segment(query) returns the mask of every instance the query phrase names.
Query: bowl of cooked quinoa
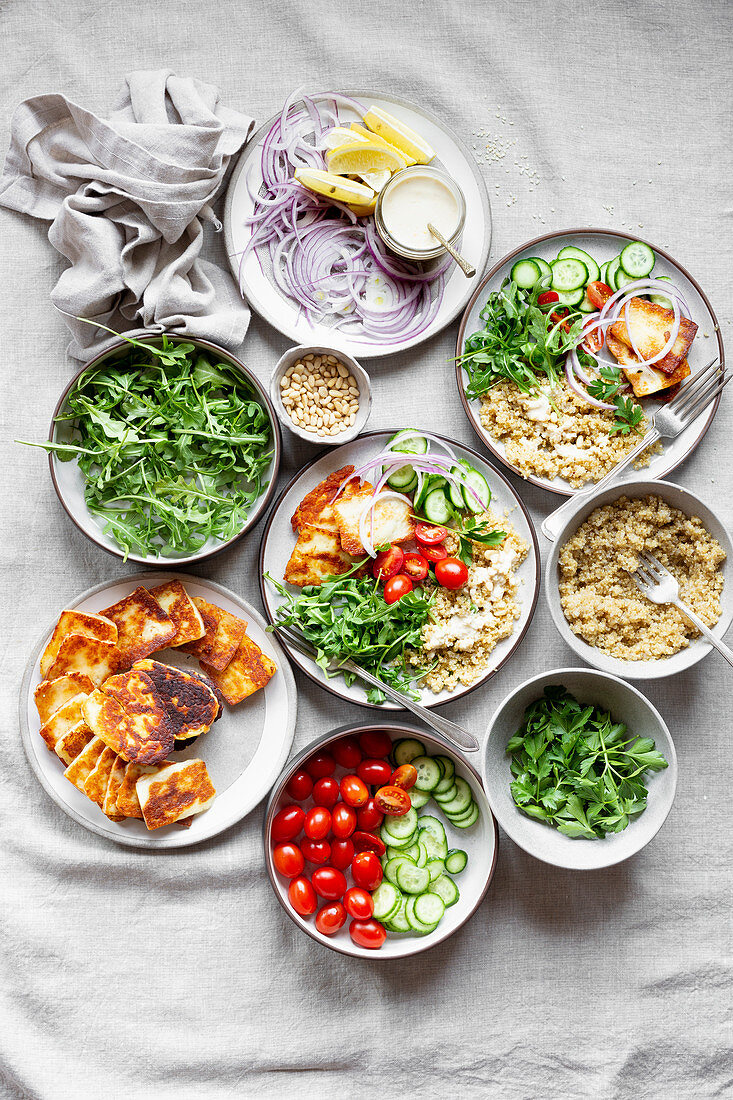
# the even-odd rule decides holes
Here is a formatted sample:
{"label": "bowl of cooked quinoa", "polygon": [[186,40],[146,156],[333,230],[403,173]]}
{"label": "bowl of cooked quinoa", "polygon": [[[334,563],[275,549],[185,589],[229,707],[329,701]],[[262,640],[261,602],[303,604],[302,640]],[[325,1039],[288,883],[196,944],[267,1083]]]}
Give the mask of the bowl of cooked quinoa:
{"label": "bowl of cooked quinoa", "polygon": [[733,622],[733,597],[730,580],[733,540],[718,516],[704,502],[683,487],[660,481],[639,480],[609,489],[584,504],[573,514],[556,540],[547,563],[545,591],[553,621],[564,640],[578,656],[595,668],[630,679],[654,679],[672,675],[698,663],[712,648],[674,605],[656,605],[639,592],[632,576],[642,549],[654,555],[678,580],[681,597],[720,638]]}

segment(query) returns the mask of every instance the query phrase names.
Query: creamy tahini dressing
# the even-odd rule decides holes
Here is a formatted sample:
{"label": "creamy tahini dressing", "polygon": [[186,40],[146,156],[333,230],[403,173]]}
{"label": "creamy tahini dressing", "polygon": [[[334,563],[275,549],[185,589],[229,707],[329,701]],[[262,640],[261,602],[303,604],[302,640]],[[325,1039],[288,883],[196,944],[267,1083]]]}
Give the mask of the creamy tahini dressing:
{"label": "creamy tahini dressing", "polygon": [[395,182],[385,193],[381,208],[384,225],[394,240],[405,247],[416,250],[430,250],[440,247],[439,243],[426,227],[430,221],[449,241],[457,229],[460,217],[459,205],[453,192],[442,180],[427,173],[414,172]]}

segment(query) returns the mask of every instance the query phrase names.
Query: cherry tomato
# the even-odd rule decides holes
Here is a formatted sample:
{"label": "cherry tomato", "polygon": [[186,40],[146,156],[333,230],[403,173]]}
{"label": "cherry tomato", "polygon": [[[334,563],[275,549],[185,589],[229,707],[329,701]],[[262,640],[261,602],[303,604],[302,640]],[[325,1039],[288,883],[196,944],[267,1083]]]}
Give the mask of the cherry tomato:
{"label": "cherry tomato", "polygon": [[341,739],[330,746],[330,750],[338,765],[350,770],[354,770],[360,762],[362,758],[362,753],[358,742],[355,737],[349,736]]}
{"label": "cherry tomato", "polygon": [[543,306],[543,305],[552,304],[559,302],[559,296],[557,292],[550,290],[541,293],[538,297],[538,305]]}
{"label": "cherry tomato", "polygon": [[608,285],[600,281],[595,281],[588,284],[586,290],[589,299],[597,310],[601,310],[610,297],[612,297],[613,292]]}
{"label": "cherry tomato", "polygon": [[[316,893],[321,897],[327,900],[337,900],[341,898],[347,889],[347,881],[342,871],[329,865],[317,868],[312,875],[312,884]],[[379,868],[381,873],[381,864],[377,861]]]}
{"label": "cherry tomato", "polygon": [[298,801],[305,801],[310,795],[313,788],[313,780],[309,774],[304,770],[300,770],[293,775],[288,783],[286,788],[289,795]]}
{"label": "cherry tomato", "polygon": [[271,829],[271,835],[274,842],[293,840],[298,836],[302,829],[305,817],[305,811],[299,806],[293,804],[284,807],[273,818]]}
{"label": "cherry tomato", "polygon": [[298,846],[291,842],[285,842],[276,846],[273,851],[273,862],[278,872],[288,878],[294,878],[302,873],[304,866],[304,859],[303,854]]}
{"label": "cherry tomato", "polygon": [[444,541],[448,535],[448,529],[442,526],[432,525],[421,523],[417,523],[415,529],[415,536],[417,541],[424,545],[432,545],[440,543]]}
{"label": "cherry tomato", "polygon": [[328,863],[331,856],[331,844],[326,840],[312,840],[305,838],[300,842],[300,847],[304,857],[310,863],[317,865],[322,865]]}
{"label": "cherry tomato", "polygon": [[384,816],[377,806],[373,798],[371,798],[364,805],[357,810],[357,824],[360,829],[369,831],[377,828],[382,824]]}
{"label": "cherry tomato", "polygon": [[[298,876],[291,881],[288,891],[288,898],[293,909],[301,916],[307,917],[315,913],[318,906],[317,897],[310,881],[305,876]],[[359,914],[351,914],[357,916]]]}
{"label": "cherry tomato", "polygon": [[396,787],[400,788],[406,791],[411,789],[415,784],[418,774],[416,768],[410,764],[406,764],[397,768],[392,775],[390,781],[390,785]]}
{"label": "cherry tomato", "polygon": [[333,935],[341,929],[345,923],[347,918],[347,913],[344,905],[337,901],[321,908],[316,917],[315,924],[318,931],[323,934],[329,936]]}
{"label": "cherry tomato", "polygon": [[367,921],[353,920],[349,927],[349,932],[353,942],[362,947],[375,950],[381,948],[386,938],[386,931],[382,924],[372,919]]}
{"label": "cherry tomato", "polygon": [[401,599],[413,589],[413,584],[409,577],[404,574],[398,574],[387,581],[385,585],[383,594],[385,602],[388,604],[394,603]]}
{"label": "cherry tomato", "polygon": [[[407,813],[412,805],[408,792],[396,786],[387,785],[379,789],[374,796],[376,805],[383,813],[395,816],[401,816]],[[306,819],[306,833],[307,831],[307,817]]]}
{"label": "cherry tomato", "polygon": [[369,893],[358,887],[351,887],[344,895],[343,902],[347,912],[351,917],[362,920],[366,920],[373,916],[374,904],[372,898]]}
{"label": "cherry tomato", "polygon": [[336,838],[341,840],[349,838],[356,828],[356,813],[355,809],[343,803],[338,803],[334,808],[331,815],[331,826],[333,834]]}
{"label": "cherry tomato", "polygon": [[458,589],[465,585],[468,579],[468,569],[464,562],[456,558],[451,557],[447,557],[442,561],[436,563],[435,570],[436,580],[444,587],[453,590]]}
{"label": "cherry tomato", "polygon": [[420,553],[409,552],[405,554],[405,558],[403,566],[403,572],[413,580],[422,580],[427,576],[429,569],[429,561]]}
{"label": "cherry tomato", "polygon": [[444,559],[449,555],[443,544],[437,544],[432,546],[424,546],[421,551],[423,556],[430,562],[434,563]]}
{"label": "cherry tomato", "polygon": [[359,743],[362,750],[367,757],[375,759],[388,757],[392,750],[392,741],[387,733],[376,730],[371,730],[361,734],[359,738]]}
{"label": "cherry tomato", "polygon": [[380,858],[386,853],[386,847],[384,843],[380,838],[369,832],[358,830],[353,833],[351,838],[356,853],[366,851],[375,852]]}
{"label": "cherry tomato", "polygon": [[[383,871],[379,857],[374,852],[368,851],[356,852],[351,865],[351,873],[356,885],[366,890],[373,891],[380,885],[383,877]],[[320,872],[314,872],[314,887],[318,890],[315,880],[315,875]]]}
{"label": "cherry tomato", "polygon": [[342,778],[340,785],[341,796],[344,803],[351,807],[357,808],[365,804],[369,798],[369,791],[363,780],[356,775],[347,775]]}
{"label": "cherry tomato", "polygon": [[372,564],[371,570],[374,577],[380,578],[384,581],[396,575],[401,571],[404,558],[404,554],[401,548],[395,545],[384,551],[380,551],[376,556]]}
{"label": "cherry tomato", "polygon": [[339,784],[337,780],[332,777],[324,777],[317,780],[313,788],[313,800],[316,806],[323,807],[330,809],[339,801]]}
{"label": "cherry tomato", "polygon": [[313,840],[323,840],[328,834],[331,828],[332,820],[332,816],[328,809],[324,807],[317,806],[308,811],[305,817],[304,826],[304,830],[307,838]]}
{"label": "cherry tomato", "polygon": [[317,753],[307,761],[305,766],[308,773],[315,779],[333,775],[336,767],[336,763],[333,757],[327,753]]}
{"label": "cherry tomato", "polygon": [[366,784],[371,785],[380,786],[387,782],[391,773],[391,767],[387,761],[379,759],[372,759],[366,758],[357,766],[357,776]]}
{"label": "cherry tomato", "polygon": [[333,841],[331,845],[331,865],[342,871],[346,870],[350,865],[353,859],[355,852],[354,845],[350,839],[339,839]]}

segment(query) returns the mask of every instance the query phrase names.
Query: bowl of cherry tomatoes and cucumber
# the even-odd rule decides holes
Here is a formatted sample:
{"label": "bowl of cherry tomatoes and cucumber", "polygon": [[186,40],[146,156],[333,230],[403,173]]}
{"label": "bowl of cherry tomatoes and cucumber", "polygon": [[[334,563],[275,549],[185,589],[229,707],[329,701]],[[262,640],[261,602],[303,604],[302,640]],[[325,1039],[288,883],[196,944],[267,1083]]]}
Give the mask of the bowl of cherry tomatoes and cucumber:
{"label": "bowl of cherry tomatoes and cucumber", "polygon": [[264,823],[265,864],[277,898],[295,924],[314,939],[339,953],[356,957],[400,958],[419,953],[446,940],[475,913],[486,893],[494,873],[498,850],[498,831],[477,771],[438,735],[408,725],[388,723],[338,727],[316,739],[287,765],[271,794]]}

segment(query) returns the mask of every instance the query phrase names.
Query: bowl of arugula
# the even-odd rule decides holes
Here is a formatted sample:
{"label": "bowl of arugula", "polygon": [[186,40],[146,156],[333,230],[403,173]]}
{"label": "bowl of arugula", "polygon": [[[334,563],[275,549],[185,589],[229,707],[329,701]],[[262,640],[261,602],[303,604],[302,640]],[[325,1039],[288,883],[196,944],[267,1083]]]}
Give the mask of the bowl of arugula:
{"label": "bowl of arugula", "polygon": [[156,566],[183,565],[213,556],[249,532],[264,512],[275,488],[281,450],[280,429],[267,393],[247,367],[223,349],[202,339],[152,335],[123,339],[83,368],[70,382],[54,410],[48,442],[39,445],[48,450],[51,475],[59,499],[72,521],[94,544],[123,559]]}
{"label": "bowl of arugula", "polygon": [[542,673],[520,684],[500,705],[489,726],[483,750],[484,784],[492,810],[501,826],[516,844],[534,857],[552,865],[573,870],[595,870],[617,864],[641,851],[660,830],[673,804],[677,780],[677,759],[671,735],[661,715],[636,688],[616,677],[590,669],[564,668]]}

